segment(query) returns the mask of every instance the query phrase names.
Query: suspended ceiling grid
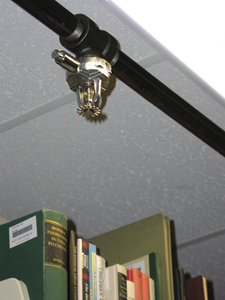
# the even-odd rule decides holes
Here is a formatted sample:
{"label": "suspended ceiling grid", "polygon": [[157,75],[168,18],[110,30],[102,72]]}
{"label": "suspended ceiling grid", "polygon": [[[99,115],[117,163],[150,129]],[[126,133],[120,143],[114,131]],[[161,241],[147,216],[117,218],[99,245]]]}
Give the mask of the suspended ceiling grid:
{"label": "suspended ceiling grid", "polygon": [[[0,74],[1,78],[0,125],[0,184],[1,202],[0,215],[10,220],[45,207],[63,211],[70,218],[74,221],[80,234],[90,237],[161,212],[170,217],[175,223],[180,266],[192,275],[205,274],[213,284],[215,299],[222,299],[224,271],[224,239],[225,161],[223,157],[191,134],[114,77],[104,100],[103,116],[100,121],[91,122],[77,115],[76,97],[69,89],[65,80],[65,72],[57,66],[51,58],[51,53],[55,48],[62,49],[57,36],[10,1],[2,0],[0,4],[1,18],[1,55]],[[122,51],[145,67],[150,72],[225,130],[224,113],[224,106],[210,97],[155,50],[112,14],[97,1],[59,1],[73,13],[84,13],[96,22],[100,28],[109,32],[120,41]]]}

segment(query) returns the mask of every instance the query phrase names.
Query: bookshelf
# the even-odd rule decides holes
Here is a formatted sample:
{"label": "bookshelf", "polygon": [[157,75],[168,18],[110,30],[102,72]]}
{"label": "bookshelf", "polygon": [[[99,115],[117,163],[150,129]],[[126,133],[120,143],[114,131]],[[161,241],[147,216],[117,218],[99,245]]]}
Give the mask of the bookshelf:
{"label": "bookshelf", "polygon": [[[68,220],[62,213],[46,209],[44,209],[20,218],[11,222],[0,216],[1,234],[1,238],[10,242],[3,243],[0,251],[2,259],[0,262],[1,276],[0,281],[14,277],[25,283],[35,299],[47,291],[45,300],[67,300],[67,294],[70,294],[70,288],[74,284],[75,272],[78,279],[78,269],[83,270],[85,260],[85,269],[89,261],[89,266],[85,273],[85,280],[89,280],[93,275],[90,271],[90,260],[89,260],[91,245],[95,247],[95,253],[102,257],[107,263],[107,267],[111,268],[119,264],[126,270],[126,264],[136,260],[141,260],[143,256],[148,256],[149,260],[148,264],[149,270],[149,274],[148,278],[154,280],[151,276],[151,263],[155,260],[150,260],[150,256],[158,257],[157,261],[160,277],[159,284],[154,284],[154,292],[157,286],[158,291],[155,295],[155,300],[185,300],[185,297],[177,297],[181,289],[185,290],[185,281],[183,269],[174,267],[173,262],[171,242],[171,224],[170,219],[162,214],[158,214],[124,226],[100,235],[89,239],[79,238],[76,232],[68,228]],[[114,298],[106,299],[91,299],[89,292],[89,288],[85,290],[86,296],[78,294],[78,298],[74,299],[74,292],[71,300],[115,300]],[[204,298],[196,298],[196,300],[208,300],[207,295],[206,279],[200,276],[198,282],[204,279]],[[31,272],[37,273],[39,269],[39,281],[37,284],[30,275]],[[77,292],[80,285],[84,291],[82,281],[83,275],[81,270],[81,280],[77,281]],[[73,245],[71,242],[71,232],[74,232]],[[18,234],[20,242],[18,242],[17,235],[14,239],[14,233]],[[78,246],[78,240],[82,240],[81,246]],[[56,288],[58,289],[53,298],[50,297],[55,292]],[[33,228],[28,230],[27,224]],[[78,248],[80,249],[80,256],[78,257]],[[31,236],[24,238],[23,234]],[[175,278],[174,271],[178,271]],[[35,252],[35,260],[32,254]],[[182,280],[182,286],[178,286]],[[95,271],[97,274],[97,263]],[[75,246],[76,242],[77,241],[77,250]],[[69,264],[65,263],[68,259]],[[190,289],[193,295],[193,289]],[[162,296],[156,298],[159,294]],[[83,242],[85,245],[85,253]]]}

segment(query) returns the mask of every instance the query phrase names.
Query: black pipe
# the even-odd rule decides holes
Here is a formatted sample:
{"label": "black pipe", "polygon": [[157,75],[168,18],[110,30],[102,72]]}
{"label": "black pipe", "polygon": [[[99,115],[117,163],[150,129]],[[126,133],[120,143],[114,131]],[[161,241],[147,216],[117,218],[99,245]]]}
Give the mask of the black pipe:
{"label": "black pipe", "polygon": [[106,32],[99,30],[96,24],[84,15],[75,15],[75,16],[54,0],[11,0],[19,5],[45,25],[59,35],[61,44],[71,51],[78,55],[82,54],[86,55],[96,53],[113,64],[113,74],[130,87],[177,122],[221,154],[225,157],[225,132],[184,100],[123,53],[117,49],[114,38]]}
{"label": "black pipe", "polygon": [[225,131],[223,130],[188,103],[162,83],[139,65],[123,53],[119,51],[119,57],[116,64],[113,67],[113,74],[143,97],[180,124],[224,156],[225,156]]}
{"label": "black pipe", "polygon": [[74,30],[77,26],[77,18],[69,11],[57,2],[54,0],[11,0],[20,6],[30,14],[58,35],[62,37],[68,37]]}
{"label": "black pipe", "polygon": [[77,57],[94,56],[103,58],[108,61],[111,65],[115,64],[118,57],[118,43],[116,39],[107,32],[99,29],[99,27],[89,18],[85,15],[81,14],[76,15],[77,21],[77,26],[72,34],[68,37],[60,37],[60,43],[66,48],[72,52],[75,53]]}

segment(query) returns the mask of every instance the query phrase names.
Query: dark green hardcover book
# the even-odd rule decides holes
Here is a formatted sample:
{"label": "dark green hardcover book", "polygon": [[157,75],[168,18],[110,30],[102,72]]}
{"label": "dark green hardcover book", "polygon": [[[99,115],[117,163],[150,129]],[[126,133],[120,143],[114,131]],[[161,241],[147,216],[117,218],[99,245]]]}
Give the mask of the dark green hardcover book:
{"label": "dark green hardcover book", "polygon": [[43,209],[0,226],[0,281],[12,277],[22,281],[26,284],[31,300],[67,300],[67,219],[62,213],[47,209]]}
{"label": "dark green hardcover book", "polygon": [[174,289],[174,296],[175,300],[182,300],[182,298],[180,286],[179,270],[178,269],[174,269],[173,271],[173,275]]}
{"label": "dark green hardcover book", "polygon": [[69,231],[68,229],[68,290],[69,300],[77,300],[77,250],[76,237],[76,233],[74,230],[70,229]]}
{"label": "dark green hardcover book", "polygon": [[161,300],[162,298],[162,291],[161,274],[160,260],[160,256],[159,252],[154,252],[149,255],[150,273],[150,279],[151,277],[154,281],[155,287],[155,299],[157,300]]}
{"label": "dark green hardcover book", "polygon": [[186,299],[185,286],[184,270],[181,268],[177,268],[173,270],[174,288],[174,290],[175,300],[184,300]]}

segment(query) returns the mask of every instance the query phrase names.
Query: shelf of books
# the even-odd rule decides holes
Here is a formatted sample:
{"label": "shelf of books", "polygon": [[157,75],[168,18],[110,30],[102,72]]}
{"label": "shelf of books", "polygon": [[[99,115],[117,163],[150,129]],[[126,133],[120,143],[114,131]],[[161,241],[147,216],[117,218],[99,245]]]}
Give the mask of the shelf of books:
{"label": "shelf of books", "polygon": [[10,222],[0,225],[0,236],[1,240],[0,255],[0,300],[142,300],[207,300],[207,278],[201,275],[187,279],[182,268],[173,268],[172,260],[170,222],[169,218],[159,214],[100,235],[87,240],[72,229],[68,228],[67,219],[63,213],[47,209],[43,209]]}

